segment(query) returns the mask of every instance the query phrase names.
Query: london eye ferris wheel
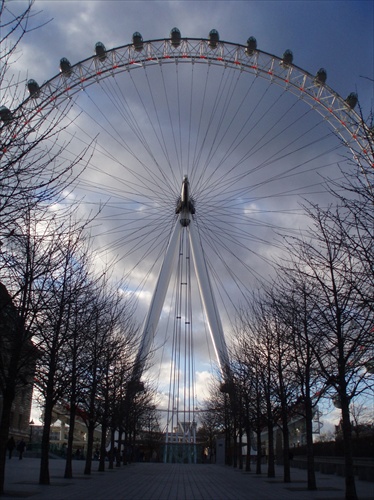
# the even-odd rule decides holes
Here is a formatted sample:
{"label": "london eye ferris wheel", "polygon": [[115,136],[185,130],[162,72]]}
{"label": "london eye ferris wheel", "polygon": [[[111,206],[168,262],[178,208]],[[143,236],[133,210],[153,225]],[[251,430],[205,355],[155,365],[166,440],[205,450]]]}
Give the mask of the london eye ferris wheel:
{"label": "london eye ferris wheel", "polygon": [[354,110],[358,98],[354,93],[343,99],[327,85],[326,71],[322,68],[311,74],[294,64],[292,52],[288,50],[280,57],[261,51],[252,36],[243,44],[221,41],[217,30],[211,30],[207,38],[184,38],[176,27],[168,38],[144,41],[140,33],[134,33],[131,43],[109,50],[99,41],[93,55],[73,65],[67,58],[60,59],[60,73],[41,86],[33,79],[28,81],[29,96],[16,110],[0,109],[0,116],[5,124],[11,119],[22,127],[33,127],[37,135],[58,110],[65,107],[61,128],[71,122],[65,131],[70,143],[66,154],[72,157],[85,145],[94,143],[92,158],[71,195],[84,198],[83,206],[88,210],[97,204],[103,206],[93,229],[98,255],[115,256],[118,268],[125,273],[129,293],[136,298],[144,321],[137,362],[138,378],[144,373],[149,353],[154,352],[153,375],[159,380],[159,403],[167,412],[168,434],[171,441],[176,435],[193,444],[194,423],[204,374],[213,370],[225,377],[228,363],[226,340],[237,311],[251,289],[270,274],[273,259],[280,254],[279,235],[302,231],[304,221],[303,202],[326,200],[325,178],[339,178],[341,160],[350,152],[357,163],[369,154],[366,132],[360,117]]}

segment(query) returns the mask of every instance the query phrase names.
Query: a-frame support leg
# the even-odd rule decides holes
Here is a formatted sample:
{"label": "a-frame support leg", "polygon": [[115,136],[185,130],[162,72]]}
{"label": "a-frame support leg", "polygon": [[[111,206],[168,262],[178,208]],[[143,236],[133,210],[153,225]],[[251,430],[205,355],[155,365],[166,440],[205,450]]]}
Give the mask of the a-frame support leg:
{"label": "a-frame support leg", "polygon": [[151,348],[154,337],[158,324],[168,288],[172,272],[174,268],[176,257],[179,247],[180,235],[183,228],[177,219],[177,221],[167,248],[150,305],[143,327],[143,331],[140,345],[135,364],[133,379],[140,379],[143,371],[146,360]]}
{"label": "a-frame support leg", "polygon": [[146,362],[158,324],[164,303],[180,242],[180,236],[183,229],[188,231],[194,266],[203,305],[208,322],[209,330],[223,380],[227,382],[230,377],[228,354],[219,313],[214,296],[200,239],[193,218],[195,211],[194,205],[189,190],[189,182],[187,176],[184,176],[180,199],[176,211],[178,218],[168,245],[147,316],[144,323],[140,347],[137,355],[133,377],[133,381],[139,381]]}
{"label": "a-frame support leg", "polygon": [[191,219],[188,229],[193,260],[200,293],[204,309],[208,322],[209,330],[222,377],[225,380],[229,373],[229,360],[221,320],[215,299],[207,267],[198,233],[196,229],[194,221]]}

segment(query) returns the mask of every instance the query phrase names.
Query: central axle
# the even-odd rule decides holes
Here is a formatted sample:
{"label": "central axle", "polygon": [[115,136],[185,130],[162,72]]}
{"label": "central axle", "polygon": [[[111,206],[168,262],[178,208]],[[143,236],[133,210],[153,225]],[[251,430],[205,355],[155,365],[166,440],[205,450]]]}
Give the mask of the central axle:
{"label": "central axle", "polygon": [[187,174],[186,176],[185,174],[182,183],[181,196],[180,194],[175,212],[177,214],[181,214],[180,218],[180,222],[183,227],[189,226],[190,221],[190,215],[195,215],[195,209],[194,205],[193,200],[190,196],[190,188]]}

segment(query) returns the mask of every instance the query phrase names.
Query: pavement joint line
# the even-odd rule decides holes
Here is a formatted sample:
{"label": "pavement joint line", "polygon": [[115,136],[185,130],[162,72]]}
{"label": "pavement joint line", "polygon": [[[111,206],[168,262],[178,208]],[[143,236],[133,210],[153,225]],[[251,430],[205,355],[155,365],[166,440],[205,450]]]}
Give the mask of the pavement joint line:
{"label": "pavement joint line", "polygon": [[[5,494],[1,500],[28,498],[32,500],[81,500],[93,499],[98,500],[275,500],[344,500],[344,477],[316,473],[318,491],[307,491],[306,470],[291,468],[291,483],[283,483],[283,468],[276,465],[276,478],[268,478],[264,466],[261,475],[256,475],[254,469],[250,472],[232,467],[207,464],[184,464],[138,463],[97,472],[98,462],[94,462],[91,476],[83,474],[85,463],[81,461],[73,461],[73,478],[64,478],[65,460],[50,460],[50,470],[51,486],[38,484],[40,459],[25,458],[22,462],[8,461],[6,465],[6,473]],[[359,500],[374,500],[374,483],[356,480]]]}

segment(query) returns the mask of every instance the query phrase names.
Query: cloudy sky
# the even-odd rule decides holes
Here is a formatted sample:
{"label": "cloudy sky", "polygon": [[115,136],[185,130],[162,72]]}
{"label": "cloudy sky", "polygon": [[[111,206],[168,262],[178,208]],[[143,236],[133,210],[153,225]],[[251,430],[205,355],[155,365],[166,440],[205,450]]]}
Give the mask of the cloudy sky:
{"label": "cloudy sky", "polygon": [[[256,287],[258,277],[266,278],[270,272],[269,261],[277,255],[280,232],[302,231],[304,221],[299,208],[306,198],[323,203],[327,202],[321,183],[322,177],[339,177],[337,166],[347,153],[318,114],[292,95],[252,76],[199,65],[179,65],[179,67],[133,71],[105,80],[84,90],[74,102],[69,117],[76,116],[70,150],[66,154],[72,156],[90,141],[94,141],[94,155],[78,187],[68,194],[71,199],[84,198],[83,208],[87,213],[101,203],[107,204],[93,230],[98,251],[98,262],[116,260],[115,275],[125,277],[127,293],[137,298],[140,323],[144,317],[152,294],[167,242],[175,220],[175,205],[184,173],[189,175],[205,254],[228,343],[236,306],[242,304],[246,293]],[[243,44],[254,35],[260,50],[281,57],[286,49],[292,49],[295,65],[314,75],[321,66],[327,70],[327,85],[344,98],[351,92],[358,93],[364,117],[368,116],[374,100],[373,82],[374,50],[373,1],[98,1],[61,1],[35,0],[32,25],[41,27],[29,33],[22,43],[14,69],[23,81],[32,78],[41,85],[59,73],[59,60],[65,56],[73,65],[93,55],[95,43],[100,41],[109,49],[130,44],[135,31],[140,32],[144,40],[166,39],[173,27],[178,27],[184,38],[207,38],[211,29],[217,29],[222,41]],[[197,384],[204,385],[215,364],[203,315],[193,274],[191,280],[197,362]],[[160,380],[167,380],[169,371],[167,360],[173,335],[168,326],[172,321],[180,277],[173,279],[162,314],[155,364]],[[21,9],[25,2],[8,1],[9,8]],[[168,393],[165,382],[160,392]]]}
{"label": "cloudy sky", "polygon": [[[101,40],[108,49],[130,43],[133,32],[139,31],[145,40],[168,37],[172,27],[178,27],[184,37],[206,37],[212,28],[217,29],[222,40],[245,44],[249,36],[255,36],[261,50],[280,56],[286,48],[293,50],[295,64],[313,73],[322,66],[328,70],[328,84],[342,96],[357,89],[364,104],[370,107],[370,101],[373,97],[371,83],[361,77],[373,77],[373,3],[369,1],[232,1],[91,1],[87,0],[81,1],[36,0],[34,11],[41,11],[33,22],[52,21],[27,37],[27,45],[23,47],[23,69],[40,82],[48,79],[58,72],[58,64],[61,57],[66,57],[73,63],[90,56],[96,41]],[[9,1],[9,4],[21,4],[26,2]]]}

